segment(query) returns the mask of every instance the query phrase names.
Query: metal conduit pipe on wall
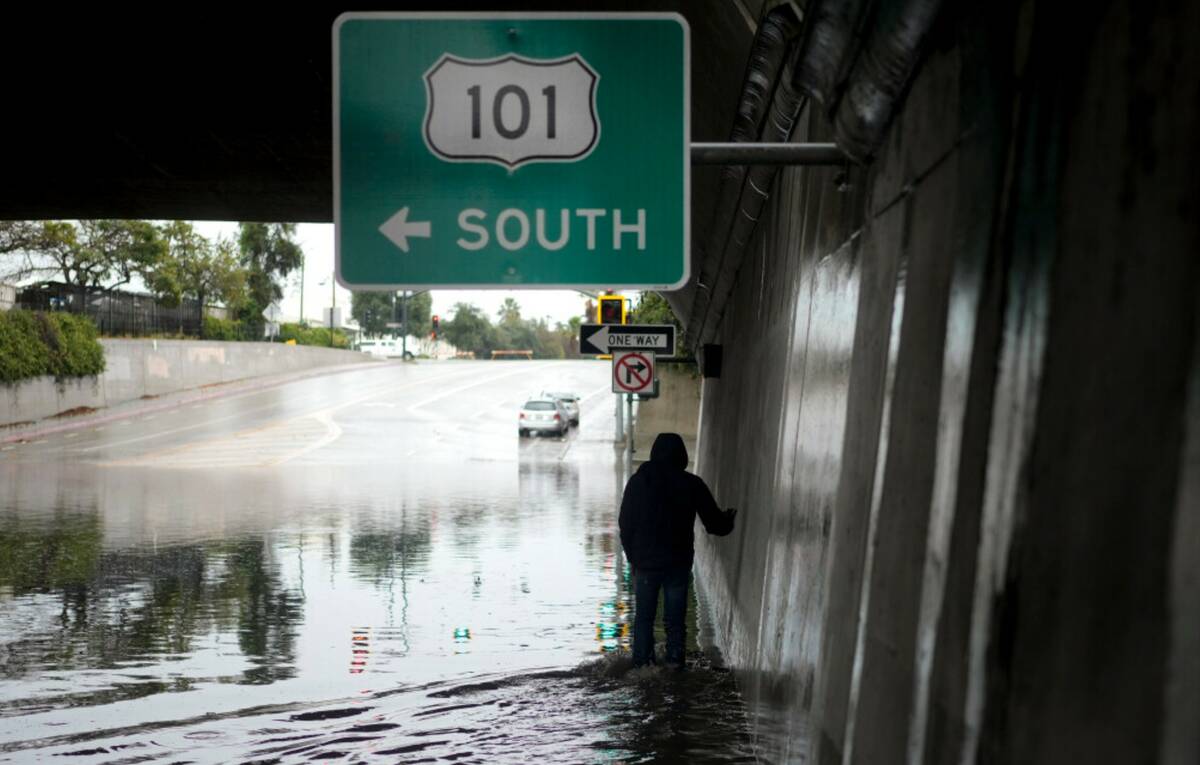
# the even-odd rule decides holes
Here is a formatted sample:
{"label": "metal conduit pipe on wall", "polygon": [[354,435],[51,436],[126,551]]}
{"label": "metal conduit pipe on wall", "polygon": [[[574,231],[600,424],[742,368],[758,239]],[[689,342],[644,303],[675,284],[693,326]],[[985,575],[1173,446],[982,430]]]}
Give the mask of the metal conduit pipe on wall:
{"label": "metal conduit pipe on wall", "polygon": [[882,142],[898,105],[918,65],[926,38],[941,6],[941,0],[905,0],[901,2],[881,2],[869,37],[860,54],[856,58],[843,95],[839,101],[834,119],[836,141],[845,153],[857,162],[864,162],[871,158]]}
{"label": "metal conduit pipe on wall", "polygon": [[[748,61],[745,79],[731,134],[732,142],[757,142],[789,48],[798,36],[800,28],[798,19],[789,5],[782,5],[769,12],[759,25]],[[720,269],[727,233],[731,230],[747,171],[745,165],[730,165],[723,168],[708,235],[698,256],[699,268],[690,288],[665,295],[676,315],[685,319],[684,348],[692,348],[699,335],[692,328],[702,321],[711,298],[711,290]]]}
{"label": "metal conduit pipe on wall", "polygon": [[[776,165],[755,165],[750,167],[737,205],[736,214],[728,232],[718,270],[710,292],[711,302],[695,327],[699,344],[711,343],[714,338],[745,253],[780,167]],[[804,96],[795,89],[793,74],[798,50],[796,48],[784,69],[772,101],[769,118],[764,125],[761,139],[766,142],[785,142],[789,139],[804,102]]]}
{"label": "metal conduit pipe on wall", "polygon": [[[787,47],[795,35],[795,17],[788,6],[780,6],[767,15],[757,35],[732,137],[733,141],[787,142],[806,96],[821,102],[832,116],[838,146],[847,157],[861,163],[869,161],[880,146],[919,63],[926,38],[941,6],[941,0],[884,0],[868,8],[867,0],[816,0],[808,10],[801,42],[790,54]],[[773,165],[729,166],[723,174],[711,228],[693,291],[667,297],[678,316],[686,316],[684,345],[692,350],[714,339],[749,241],[779,169]],[[766,95],[772,93],[769,117],[759,131]],[[785,72],[778,72],[786,53]]]}
{"label": "metal conduit pipe on wall", "polygon": [[814,0],[805,11],[805,28],[798,61],[793,71],[796,87],[806,95],[831,110],[836,105],[840,93],[839,88],[853,60],[853,54],[857,49],[860,22],[867,4],[866,0]]}

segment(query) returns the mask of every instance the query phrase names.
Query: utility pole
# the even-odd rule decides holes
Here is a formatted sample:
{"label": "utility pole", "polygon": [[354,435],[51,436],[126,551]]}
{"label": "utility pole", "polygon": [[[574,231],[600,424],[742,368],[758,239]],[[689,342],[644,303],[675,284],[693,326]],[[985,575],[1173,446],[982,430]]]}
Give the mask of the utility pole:
{"label": "utility pole", "polygon": [[330,346],[331,348],[335,346],[334,339],[334,331],[336,308],[336,287],[337,283],[335,277],[331,276],[331,292],[332,296],[331,301],[330,324]]}
{"label": "utility pole", "polygon": [[300,291],[300,298],[299,323],[301,327],[305,326],[304,305],[305,268],[305,259],[302,253],[301,256],[301,268]]}

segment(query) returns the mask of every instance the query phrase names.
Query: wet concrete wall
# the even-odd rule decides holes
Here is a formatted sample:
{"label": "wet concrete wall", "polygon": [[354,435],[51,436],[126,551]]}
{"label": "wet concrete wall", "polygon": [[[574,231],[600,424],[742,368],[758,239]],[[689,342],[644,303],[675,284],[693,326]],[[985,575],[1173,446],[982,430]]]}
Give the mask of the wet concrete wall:
{"label": "wet concrete wall", "polygon": [[[715,634],[756,710],[761,754],[770,761],[865,762],[1195,762],[1200,676],[1195,659],[1197,525],[1196,358],[1200,231],[1196,224],[1200,63],[1183,30],[1200,28],[1195,4],[1111,2],[1082,19],[1047,1],[943,13],[922,67],[876,161],[840,177],[837,169],[790,169],[779,176],[719,327],[724,360],[720,378],[704,380],[698,466],[723,504],[743,508],[734,536],[699,542],[698,566],[715,613]],[[828,118],[809,106],[792,140],[829,140]]]}
{"label": "wet concrete wall", "polygon": [[105,352],[106,370],[99,376],[58,382],[52,377],[43,377],[10,386],[0,386],[0,426],[34,421],[80,407],[101,408],[149,396],[154,396],[210,385],[325,366],[370,361],[369,357],[357,352],[326,348],[267,343],[157,340],[101,339]]}

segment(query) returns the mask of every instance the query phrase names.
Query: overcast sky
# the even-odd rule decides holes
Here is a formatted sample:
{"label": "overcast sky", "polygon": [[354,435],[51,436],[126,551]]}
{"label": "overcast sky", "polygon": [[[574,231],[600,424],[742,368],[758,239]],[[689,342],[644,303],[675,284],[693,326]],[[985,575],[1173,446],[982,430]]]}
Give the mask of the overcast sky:
{"label": "overcast sky", "polygon": [[[434,314],[449,317],[455,304],[459,302],[473,303],[483,309],[493,321],[505,297],[514,297],[520,305],[525,318],[549,318],[551,324],[582,314],[587,296],[567,290],[438,290],[432,292]],[[320,321],[323,309],[330,305],[334,262],[334,228],[332,224],[298,224],[297,238],[305,254],[303,313],[312,321]],[[297,319],[300,315],[300,277],[298,273],[289,277],[282,306],[285,321]],[[236,239],[238,224],[230,222],[195,222],[196,228],[208,238],[223,236]],[[350,292],[337,285],[337,305],[350,306]],[[625,293],[635,297],[637,293]]]}

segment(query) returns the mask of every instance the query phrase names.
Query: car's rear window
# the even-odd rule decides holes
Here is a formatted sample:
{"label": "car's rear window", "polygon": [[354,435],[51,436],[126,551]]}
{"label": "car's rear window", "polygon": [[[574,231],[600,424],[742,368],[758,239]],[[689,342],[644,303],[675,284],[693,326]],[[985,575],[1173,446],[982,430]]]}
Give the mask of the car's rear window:
{"label": "car's rear window", "polygon": [[555,407],[553,403],[546,401],[527,401],[523,408],[527,410],[536,411],[553,411]]}

